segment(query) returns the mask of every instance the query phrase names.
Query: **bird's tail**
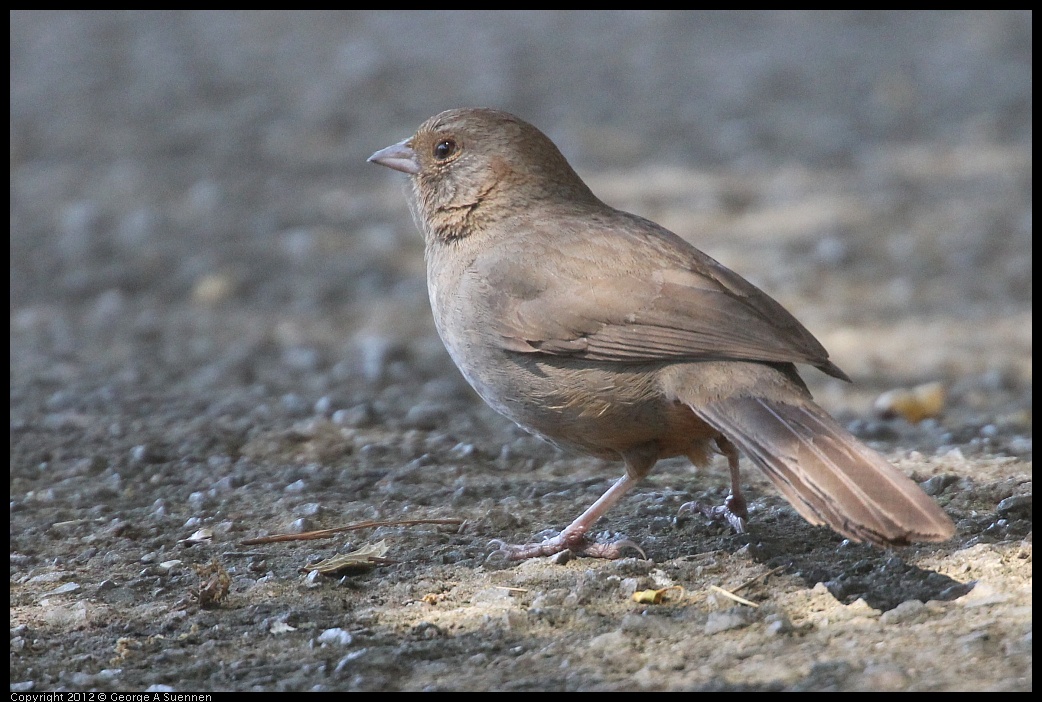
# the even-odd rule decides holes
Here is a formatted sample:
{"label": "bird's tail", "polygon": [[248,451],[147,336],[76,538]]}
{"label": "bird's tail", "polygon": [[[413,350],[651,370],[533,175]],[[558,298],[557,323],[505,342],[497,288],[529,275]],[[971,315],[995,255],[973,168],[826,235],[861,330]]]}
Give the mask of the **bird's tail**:
{"label": "bird's tail", "polygon": [[947,540],[954,534],[954,524],[941,508],[910,479],[840,426],[838,422],[809,400],[788,403],[756,397],[731,397],[693,408],[698,415],[725,436],[760,467],[801,515],[812,524],[826,524],[846,537],[883,546],[903,545],[912,542],[935,542]]}

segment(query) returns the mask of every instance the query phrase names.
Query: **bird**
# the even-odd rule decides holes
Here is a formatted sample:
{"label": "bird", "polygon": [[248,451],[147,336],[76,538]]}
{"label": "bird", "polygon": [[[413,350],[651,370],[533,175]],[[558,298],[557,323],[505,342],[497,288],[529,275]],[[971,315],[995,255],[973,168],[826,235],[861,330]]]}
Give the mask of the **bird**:
{"label": "bird", "polygon": [[563,552],[616,559],[632,541],[596,541],[592,526],[663,459],[684,455],[697,469],[721,453],[728,461],[732,488],[724,505],[708,509],[697,503],[687,505],[745,530],[749,511],[740,487],[740,453],[753,461],[807,523],[827,526],[848,539],[884,547],[948,540],[955,532],[951,519],[915,482],[851,434],[813,400],[795,365],[804,363],[844,382],[851,379],[831,361],[823,345],[777,301],[679,236],[648,219],[613,208],[596,197],[551,140],[536,127],[508,112],[487,108],[459,108],[426,119],[412,136],[374,153],[367,161],[408,174],[407,201],[423,237],[429,299],[437,332],[463,377],[488,405],[529,432],[561,448],[625,464],[624,474],[595,502],[555,536],[520,545],[494,540],[499,555],[516,561]]}

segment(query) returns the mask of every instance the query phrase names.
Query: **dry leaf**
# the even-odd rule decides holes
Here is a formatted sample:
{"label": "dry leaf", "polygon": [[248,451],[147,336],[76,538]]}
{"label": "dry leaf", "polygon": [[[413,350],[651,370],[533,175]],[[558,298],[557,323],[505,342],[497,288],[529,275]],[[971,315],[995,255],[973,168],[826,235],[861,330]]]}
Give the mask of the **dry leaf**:
{"label": "dry leaf", "polygon": [[365,546],[348,554],[341,554],[314,564],[305,566],[301,569],[307,572],[316,571],[325,575],[329,575],[345,571],[362,572],[367,571],[378,565],[386,564],[392,562],[384,557],[389,549],[385,539],[375,544]]}
{"label": "dry leaf", "polygon": [[201,577],[207,579],[195,594],[200,605],[205,608],[218,604],[230,592],[231,579],[229,574],[217,560],[213,559],[209,565],[195,566],[196,573]]}
{"label": "dry leaf", "polygon": [[212,529],[208,528],[201,528],[187,538],[179,540],[178,543],[185,545],[192,545],[205,542],[212,541],[214,535]]}

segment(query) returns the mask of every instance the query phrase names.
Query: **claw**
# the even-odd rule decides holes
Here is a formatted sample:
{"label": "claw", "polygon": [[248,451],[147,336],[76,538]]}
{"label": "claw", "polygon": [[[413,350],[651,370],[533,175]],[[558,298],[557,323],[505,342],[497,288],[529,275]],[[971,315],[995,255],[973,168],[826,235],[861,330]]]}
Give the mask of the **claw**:
{"label": "claw", "polygon": [[678,520],[684,513],[701,514],[713,521],[726,521],[737,534],[745,533],[748,515],[744,502],[736,499],[730,494],[726,499],[724,505],[712,507],[696,501],[688,502],[681,505],[676,514]]}
{"label": "claw", "polygon": [[729,511],[724,516],[724,517],[732,527],[736,533],[740,534],[745,533],[747,521],[742,517]]}
{"label": "claw", "polygon": [[485,558],[485,563],[501,563],[511,560],[511,554],[510,545],[500,539],[494,539],[488,542],[487,547],[494,549]]}
{"label": "claw", "polygon": [[631,549],[639,553],[643,560],[647,560],[646,554],[638,544],[629,539],[621,539],[621,540],[605,543],[596,542],[588,545],[581,552],[582,555],[598,558],[602,558],[612,560],[622,557],[622,552],[626,549]]}

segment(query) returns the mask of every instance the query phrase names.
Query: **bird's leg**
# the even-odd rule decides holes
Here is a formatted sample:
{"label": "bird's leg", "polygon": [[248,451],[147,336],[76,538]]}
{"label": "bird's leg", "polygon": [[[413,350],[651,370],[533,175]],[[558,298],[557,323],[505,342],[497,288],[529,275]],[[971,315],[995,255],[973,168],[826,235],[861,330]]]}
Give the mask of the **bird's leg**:
{"label": "bird's leg", "polygon": [[721,436],[716,439],[716,444],[720,453],[728,458],[731,481],[731,490],[723,505],[712,507],[696,501],[683,504],[678,511],[678,517],[686,512],[698,512],[715,521],[725,521],[732,526],[736,533],[744,533],[748,515],[747,504],[740,488],[739,454],[735,446],[725,438]]}
{"label": "bird's leg", "polygon": [[591,542],[587,536],[595,522],[626,494],[646,475],[657,460],[657,448],[650,447],[639,447],[624,454],[626,473],[611,486],[604,494],[559,534],[542,542],[526,544],[507,544],[498,539],[491,542],[497,549],[491,556],[501,557],[510,560],[524,560],[534,557],[551,555],[570,549],[581,555],[600,558],[613,559],[620,557],[624,549],[633,548],[643,556],[644,552],[632,541],[625,539],[605,543]]}

